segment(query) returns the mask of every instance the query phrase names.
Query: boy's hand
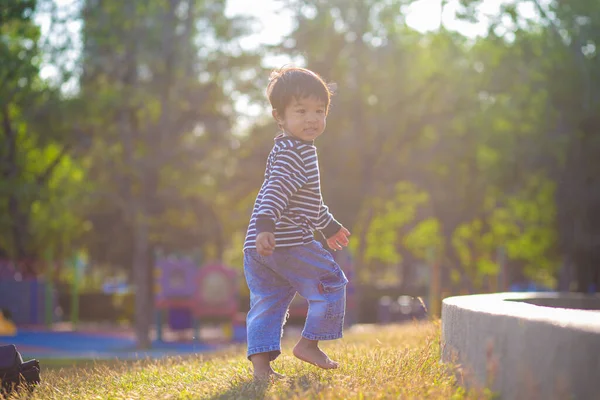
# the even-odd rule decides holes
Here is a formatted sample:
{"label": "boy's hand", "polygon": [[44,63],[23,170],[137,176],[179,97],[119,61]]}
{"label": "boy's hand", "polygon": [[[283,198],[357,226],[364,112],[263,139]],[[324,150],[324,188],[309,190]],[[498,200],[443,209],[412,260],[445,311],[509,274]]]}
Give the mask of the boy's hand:
{"label": "boy's hand", "polygon": [[348,236],[350,236],[350,232],[343,226],[336,234],[327,239],[327,243],[330,249],[334,250],[342,250],[342,246],[345,247],[348,245],[349,241]]}
{"label": "boy's hand", "polygon": [[275,235],[271,232],[262,232],[257,235],[256,242],[256,248],[259,254],[263,256],[269,256],[272,254],[275,247]]}

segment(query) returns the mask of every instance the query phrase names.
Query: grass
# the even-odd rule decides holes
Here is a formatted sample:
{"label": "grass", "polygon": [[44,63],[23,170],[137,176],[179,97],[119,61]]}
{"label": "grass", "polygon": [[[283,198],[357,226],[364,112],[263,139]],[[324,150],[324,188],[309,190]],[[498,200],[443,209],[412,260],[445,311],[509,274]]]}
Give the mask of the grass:
{"label": "grass", "polygon": [[348,332],[342,340],[322,343],[325,351],[342,364],[339,369],[331,371],[321,370],[298,360],[291,355],[292,341],[285,341],[283,353],[274,363],[274,368],[288,377],[268,384],[252,383],[250,363],[245,359],[245,347],[234,347],[214,354],[143,361],[79,364],[69,368],[53,368],[43,370],[42,383],[30,398],[24,394],[11,398],[46,399],[79,399],[83,400],[102,399],[396,399],[424,399],[477,399],[488,398],[487,392],[468,392],[459,385],[451,367],[440,364],[439,323],[424,322],[395,326],[364,326]]}
{"label": "grass", "polygon": [[[44,374],[48,371],[69,368],[89,369],[91,368],[103,366],[112,367],[124,367],[128,365],[132,365],[136,361],[132,360],[102,359],[89,359],[77,358],[73,359],[65,358],[51,358],[47,359],[41,358],[37,358]],[[24,357],[25,361],[36,357]]]}

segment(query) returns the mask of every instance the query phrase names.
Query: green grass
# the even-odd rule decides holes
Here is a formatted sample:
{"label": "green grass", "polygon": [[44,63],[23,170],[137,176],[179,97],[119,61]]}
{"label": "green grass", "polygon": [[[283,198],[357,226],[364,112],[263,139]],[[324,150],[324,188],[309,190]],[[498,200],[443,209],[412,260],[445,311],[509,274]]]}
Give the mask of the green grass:
{"label": "green grass", "polygon": [[349,331],[341,341],[323,342],[323,349],[342,364],[338,370],[324,371],[300,361],[291,355],[292,341],[285,341],[283,354],[274,362],[274,368],[288,378],[265,384],[253,383],[251,377],[251,364],[245,359],[245,347],[234,347],[216,354],[141,361],[80,364],[67,368],[52,368],[43,370],[42,382],[30,399],[204,399],[413,399],[431,398],[436,399],[478,399],[490,397],[485,393],[468,392],[459,386],[451,368],[439,362],[439,323],[429,322],[387,327],[367,326]]}

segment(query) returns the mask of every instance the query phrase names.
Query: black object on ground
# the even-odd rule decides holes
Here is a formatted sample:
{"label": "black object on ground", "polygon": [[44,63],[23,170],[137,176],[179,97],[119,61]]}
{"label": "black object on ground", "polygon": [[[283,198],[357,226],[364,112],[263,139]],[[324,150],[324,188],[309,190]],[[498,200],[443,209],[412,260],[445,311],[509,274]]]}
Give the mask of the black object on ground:
{"label": "black object on ground", "polygon": [[24,362],[22,357],[15,345],[0,346],[0,398],[4,397],[12,392],[23,388],[27,390],[32,391],[35,386],[40,383],[40,368],[39,361],[35,359]]}

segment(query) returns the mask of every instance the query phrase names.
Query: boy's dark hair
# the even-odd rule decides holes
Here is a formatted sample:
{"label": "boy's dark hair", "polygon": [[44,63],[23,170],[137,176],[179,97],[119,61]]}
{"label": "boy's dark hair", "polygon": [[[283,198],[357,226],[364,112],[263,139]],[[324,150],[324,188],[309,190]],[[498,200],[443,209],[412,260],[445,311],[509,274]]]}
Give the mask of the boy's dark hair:
{"label": "boy's dark hair", "polygon": [[298,67],[284,67],[272,72],[269,78],[270,81],[266,91],[267,95],[273,109],[281,114],[294,98],[299,99],[307,97],[315,97],[325,103],[327,111],[329,108],[331,96],[333,93],[333,85],[329,85],[317,74],[307,69]]}

